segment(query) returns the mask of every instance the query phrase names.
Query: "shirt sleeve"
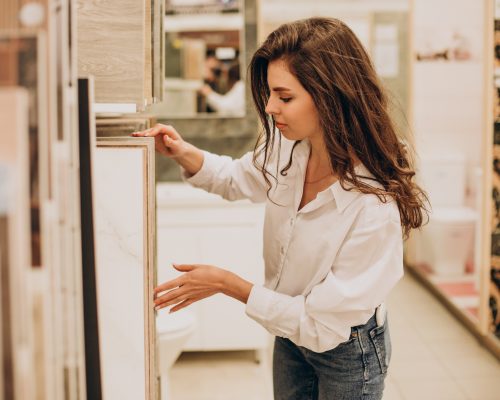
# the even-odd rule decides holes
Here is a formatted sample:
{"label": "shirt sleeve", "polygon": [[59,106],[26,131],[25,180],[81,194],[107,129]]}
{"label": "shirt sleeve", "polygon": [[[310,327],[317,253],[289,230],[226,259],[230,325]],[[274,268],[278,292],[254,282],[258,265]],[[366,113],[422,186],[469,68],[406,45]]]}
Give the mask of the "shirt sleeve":
{"label": "shirt sleeve", "polygon": [[288,338],[296,344],[318,352],[323,352],[331,349],[348,340],[352,326],[366,323],[373,313],[376,307],[384,301],[386,297],[403,275],[403,249],[402,232],[397,207],[393,204],[382,204],[375,210],[371,209],[360,213],[359,221],[346,238],[327,276],[306,295],[290,296],[256,285],[252,289],[246,307],[246,313],[274,335]]}
{"label": "shirt sleeve", "polygon": [[259,170],[253,163],[253,152],[249,152],[239,159],[234,160],[228,156],[214,154],[203,150],[204,156],[202,167],[195,175],[189,177],[185,170],[181,168],[181,175],[183,180],[194,186],[219,195],[228,200],[232,200],[249,199],[253,202],[264,202],[267,197],[267,190],[268,186],[262,174]]}

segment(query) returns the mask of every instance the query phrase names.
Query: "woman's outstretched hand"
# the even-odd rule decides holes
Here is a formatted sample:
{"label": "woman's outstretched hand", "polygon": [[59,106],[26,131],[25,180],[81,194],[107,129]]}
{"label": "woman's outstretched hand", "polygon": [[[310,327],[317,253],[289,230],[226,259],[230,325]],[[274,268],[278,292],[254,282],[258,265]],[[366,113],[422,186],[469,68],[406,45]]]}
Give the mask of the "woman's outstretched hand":
{"label": "woman's outstretched hand", "polygon": [[204,153],[199,149],[193,145],[183,140],[181,136],[172,126],[168,125],[157,124],[152,128],[139,132],[132,133],[132,136],[137,137],[155,137],[155,147],[158,152],[174,160],[185,169],[186,172],[191,176],[196,174],[202,167],[204,159]]}
{"label": "woman's outstretched hand", "polygon": [[157,124],[152,128],[139,132],[132,133],[132,136],[137,137],[155,137],[155,146],[156,150],[167,157],[175,159],[183,156],[187,149],[186,143],[181,136],[173,127],[169,125]]}
{"label": "woman's outstretched hand", "polygon": [[223,269],[214,266],[197,264],[191,265],[187,264],[179,265],[173,264],[174,268],[184,273],[176,278],[160,285],[154,289],[154,301],[156,310],[166,307],[174,305],[169,312],[174,312],[186,307],[195,302],[219,293],[225,294],[246,303],[253,285],[249,282],[244,280],[235,274]]}

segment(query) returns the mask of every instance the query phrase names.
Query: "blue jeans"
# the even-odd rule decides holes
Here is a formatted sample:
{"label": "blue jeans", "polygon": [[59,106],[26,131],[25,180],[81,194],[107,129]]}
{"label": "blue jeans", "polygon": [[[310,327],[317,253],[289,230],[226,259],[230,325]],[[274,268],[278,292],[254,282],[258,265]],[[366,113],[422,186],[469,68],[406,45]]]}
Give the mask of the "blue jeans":
{"label": "blue jeans", "polygon": [[279,337],[275,339],[273,359],[273,370],[274,400],[381,400],[384,388],[384,381],[391,356],[391,344],[387,318],[382,326],[378,326],[373,315],[365,325],[352,327],[350,338],[345,342],[333,349],[322,353],[317,353],[300,346],[296,345],[287,339]]}

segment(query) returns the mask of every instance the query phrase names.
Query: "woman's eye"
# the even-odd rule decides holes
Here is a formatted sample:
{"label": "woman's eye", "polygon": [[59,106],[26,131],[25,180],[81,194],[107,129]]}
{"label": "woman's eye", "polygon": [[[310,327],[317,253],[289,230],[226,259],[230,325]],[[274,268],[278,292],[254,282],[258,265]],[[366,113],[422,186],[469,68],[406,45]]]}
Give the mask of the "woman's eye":
{"label": "woman's eye", "polygon": [[291,98],[281,98],[279,99],[285,103],[287,103],[291,100],[293,99]]}

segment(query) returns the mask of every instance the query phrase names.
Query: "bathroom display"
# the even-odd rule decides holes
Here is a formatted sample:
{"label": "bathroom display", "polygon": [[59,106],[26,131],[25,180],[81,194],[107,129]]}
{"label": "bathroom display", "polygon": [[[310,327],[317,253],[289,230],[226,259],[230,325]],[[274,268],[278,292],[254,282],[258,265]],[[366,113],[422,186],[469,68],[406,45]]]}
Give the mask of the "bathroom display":
{"label": "bathroom display", "polygon": [[[416,179],[420,181],[430,200],[429,223],[413,235],[407,245],[406,262],[410,270],[455,313],[462,322],[479,334],[484,316],[484,288],[485,238],[483,210],[486,196],[485,176],[489,173],[484,152],[486,138],[482,133],[484,129],[485,89],[484,81],[485,55],[483,50],[484,16],[479,6],[472,15],[465,4],[458,7],[450,0],[412,2],[412,39],[414,52],[411,56],[412,68],[412,82],[411,101],[413,105],[412,128],[414,132],[417,170]],[[440,6],[450,10],[445,21],[435,10]],[[474,2],[470,0],[468,4],[472,7]],[[449,79],[443,80],[445,74]]]}
{"label": "bathroom display", "polygon": [[[167,2],[167,9],[171,11],[165,16],[165,74],[163,102],[152,106],[150,110],[160,118],[226,117],[245,117],[245,70],[244,23],[243,0],[240,7],[227,7],[229,3],[224,2],[224,9],[207,11],[205,8],[201,11],[193,5],[188,12],[181,12],[176,2]],[[230,2],[234,6],[238,2]]]}
{"label": "bathroom display", "polygon": [[153,305],[153,287],[155,280],[155,257],[154,250],[156,246],[155,215],[154,139],[123,138],[98,138],[94,161],[94,177],[96,248],[96,270],[97,304],[102,393],[104,399],[139,400],[156,400],[157,384],[155,319]]}

